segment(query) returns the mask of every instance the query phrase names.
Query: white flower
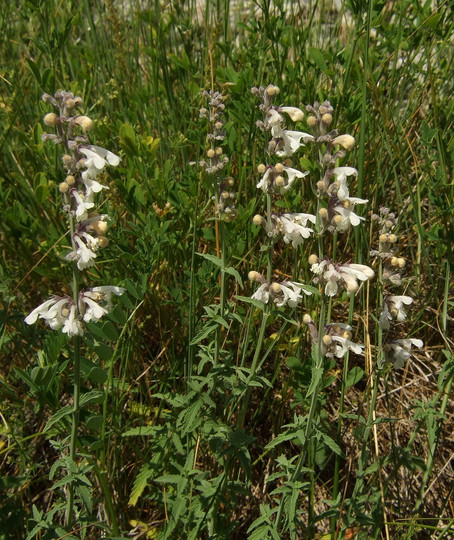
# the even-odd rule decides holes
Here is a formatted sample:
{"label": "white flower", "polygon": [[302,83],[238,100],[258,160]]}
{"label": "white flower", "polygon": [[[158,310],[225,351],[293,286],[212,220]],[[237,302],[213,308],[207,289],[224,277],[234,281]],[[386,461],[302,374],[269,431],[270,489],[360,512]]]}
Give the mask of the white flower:
{"label": "white flower", "polygon": [[336,181],[328,188],[328,193],[331,194],[334,190],[338,191],[336,193],[337,197],[341,202],[349,198],[349,192],[347,184],[347,177],[352,176],[352,175],[357,176],[358,174],[357,169],[350,167],[339,167],[333,169],[333,172],[336,177]]}
{"label": "white flower", "polygon": [[271,131],[273,137],[282,140],[283,148],[275,152],[280,157],[290,157],[302,146],[306,143],[300,141],[303,137],[309,139],[314,139],[314,137],[308,133],[296,131],[286,130],[281,129],[283,128],[277,128],[273,127]]}
{"label": "white flower", "polygon": [[120,163],[120,159],[118,156],[107,150],[98,146],[92,145],[85,147],[79,147],[79,152],[85,155],[86,157],[85,165],[87,168],[94,167],[99,170],[103,170],[107,163],[112,166],[116,166]]}
{"label": "white flower", "polygon": [[266,282],[262,284],[252,296],[251,298],[262,302],[265,304],[267,304],[269,300],[270,296],[269,291],[269,284]]}
{"label": "white flower", "polygon": [[76,217],[77,221],[82,221],[87,219],[88,215],[88,210],[94,207],[93,197],[93,193],[94,192],[90,191],[85,195],[78,192],[77,189],[72,189],[70,193],[73,196],[77,203],[76,213]]}
{"label": "white flower", "polygon": [[[289,190],[296,178],[303,178],[310,173],[306,171],[302,172],[296,169],[285,166],[281,164],[275,165],[277,166],[267,168],[263,176],[256,187],[266,193],[273,193],[277,188],[282,195]],[[287,178],[286,180],[282,175],[285,171]]]}
{"label": "white flower", "polygon": [[334,211],[338,214],[332,219],[332,223],[338,232],[344,232],[348,230],[352,226],[356,226],[360,224],[360,222],[366,219],[354,213],[354,208],[356,204],[364,204],[368,202],[368,200],[366,200],[354,197],[350,198],[346,198],[343,202],[343,206],[339,205],[334,208]]}
{"label": "white flower", "polygon": [[119,296],[123,294],[125,290],[124,288],[115,286],[98,286],[86,291],[81,292],[79,299],[79,309],[83,317],[84,321],[89,322],[91,321],[96,322],[111,310],[111,298],[112,294]]}
{"label": "white flower", "polygon": [[294,107],[287,107],[283,106],[285,107],[279,107],[279,112],[283,112],[289,115],[289,116],[293,122],[297,122],[302,120],[304,118],[304,114],[302,110],[298,108]]}
{"label": "white flower", "polygon": [[403,305],[411,305],[413,302],[413,298],[408,296],[402,295],[404,296],[390,296],[386,299],[390,304],[391,311],[391,315],[395,317],[399,322],[406,320],[406,312]]}
{"label": "white flower", "polygon": [[[91,297],[92,295],[89,291],[83,293],[82,298],[82,302],[86,304],[80,311],[84,313],[83,318],[85,322],[96,322],[106,314],[109,313],[107,309],[101,306]],[[98,296],[94,295],[95,299]]]}
{"label": "white flower", "polygon": [[301,294],[302,290],[298,285],[290,281],[285,281],[279,285],[282,296],[274,298],[274,302],[278,308],[287,305],[293,308],[298,306],[297,305],[301,302],[302,298]]}
{"label": "white flower", "polygon": [[384,349],[385,353],[385,357],[388,361],[392,362],[395,368],[399,368],[402,367],[412,354],[411,351],[412,346],[419,348],[422,348],[424,344],[422,340],[418,339],[408,338],[406,339],[400,339],[385,345]]}
{"label": "white flower", "polygon": [[283,171],[287,174],[288,180],[287,184],[286,185],[281,187],[280,189],[280,193],[283,194],[287,191],[289,190],[296,178],[303,178],[309,174],[309,172],[307,171],[302,172],[296,169],[284,166],[283,167]]}
{"label": "white flower", "polygon": [[109,189],[109,187],[101,184],[96,179],[100,171],[94,167],[90,167],[85,171],[82,172],[82,180],[88,192],[93,191],[91,192],[97,193],[104,189]]}
{"label": "white flower", "polygon": [[284,241],[288,244],[292,242],[292,246],[296,248],[299,245],[313,233],[313,229],[305,226],[309,220],[314,224],[316,223],[316,218],[314,215],[299,213],[295,213],[293,214],[284,214],[280,216],[276,216],[276,218],[279,222]]}
{"label": "white flower", "polygon": [[312,264],[311,271],[316,274],[315,283],[321,282],[325,284],[325,294],[328,296],[334,296],[338,293],[339,283],[346,290],[348,294],[352,294],[358,290],[358,281],[365,281],[374,277],[374,270],[364,265],[351,263],[343,265],[335,264],[327,259]]}
{"label": "white flower", "polygon": [[362,281],[369,280],[373,278],[375,273],[372,269],[365,265],[359,264],[349,263],[339,267],[341,277],[345,283],[345,287],[348,293],[350,294],[358,290],[358,285],[357,280]]}
{"label": "white flower", "polygon": [[83,335],[84,329],[81,321],[77,318],[76,313],[76,307],[73,303],[70,308],[69,314],[61,331],[69,336],[78,335]]}
{"label": "white flower", "polygon": [[362,350],[364,349],[364,345],[357,344],[341,336],[333,335],[331,339],[337,343],[334,347],[334,355],[338,358],[344,357],[348,350],[350,350],[357,354],[363,354]]}
{"label": "white flower", "polygon": [[92,293],[97,293],[101,295],[103,302],[104,300],[110,309],[111,304],[111,298],[112,294],[117,296],[121,296],[125,291],[124,287],[112,286],[98,286],[91,289]]}
{"label": "white flower", "polygon": [[[67,255],[65,259],[72,261],[77,261],[77,267],[81,270],[95,265],[94,260],[97,256],[96,252],[99,248],[99,240],[85,232],[74,234],[74,241],[78,246],[78,248]],[[86,240],[87,244],[84,243],[83,238]]]}
{"label": "white flower", "polygon": [[76,315],[76,307],[73,301],[68,297],[63,297],[53,296],[53,297],[34,309],[25,319],[26,324],[33,324],[37,321],[38,317],[42,319],[49,325],[51,329],[56,330],[63,328],[62,331],[70,336],[75,335],[80,335],[84,332],[81,324]]}
{"label": "white flower", "polygon": [[269,177],[273,175],[273,168],[267,168],[266,173],[265,171],[264,175],[258,183],[256,187],[261,190],[265,193],[269,193],[270,183],[273,180]]}

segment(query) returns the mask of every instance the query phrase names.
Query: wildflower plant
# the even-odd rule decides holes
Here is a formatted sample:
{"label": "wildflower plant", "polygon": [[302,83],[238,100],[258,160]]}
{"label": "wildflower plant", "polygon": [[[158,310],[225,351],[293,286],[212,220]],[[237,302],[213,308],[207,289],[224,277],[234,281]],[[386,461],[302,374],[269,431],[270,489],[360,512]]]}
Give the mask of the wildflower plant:
{"label": "wildflower plant", "polygon": [[112,310],[112,297],[124,295],[124,288],[112,285],[91,286],[85,283],[83,272],[94,266],[100,250],[108,244],[107,234],[110,217],[106,214],[101,214],[96,210],[101,203],[100,196],[109,187],[105,184],[107,167],[120,165],[120,158],[108,150],[89,143],[88,132],[93,128],[93,120],[78,112],[82,106],[82,98],[66,91],[58,91],[52,96],[46,93],[41,98],[56,110],[44,115],[44,125],[54,129],[56,133],[46,133],[41,138],[46,142],[50,142],[62,148],[61,161],[65,179],[58,186],[62,201],[62,211],[67,221],[71,243],[70,249],[65,258],[72,266],[71,294],[55,294],[31,311],[24,321],[29,325],[41,320],[51,329],[67,335],[73,350],[73,404],[71,410],[72,422],[68,456],[65,444],[61,445],[62,458],[56,465],[66,468],[67,478],[59,484],[66,490],[66,526],[70,528],[74,522],[76,496],[78,501],[76,514],[80,520],[83,510],[88,513],[92,504],[87,493],[87,485],[91,484],[79,464],[79,424],[81,401],[81,340],[87,329],[87,323],[97,323]]}
{"label": "wildflower plant", "polygon": [[[343,359],[346,374],[349,354],[364,355],[365,345],[354,341],[352,324],[354,299],[363,285],[374,278],[375,272],[371,267],[348,260],[336,261],[336,255],[344,251],[337,246],[350,230],[363,224],[366,220],[356,210],[369,201],[351,195],[350,180],[358,175],[355,168],[338,164],[355,145],[355,138],[349,134],[341,134],[332,127],[334,109],[328,101],[307,106],[307,122],[313,134],[287,128],[287,121],[301,122],[305,115],[300,108],[275,105],[279,90],[276,86],[253,88],[252,92],[262,100],[260,108],[265,118],[257,122],[257,126],[271,137],[266,147],[269,159],[286,158],[282,162],[259,165],[258,172],[262,176],[256,187],[266,195],[265,215],[257,214],[252,222],[263,229],[267,239],[261,249],[267,254],[267,272],[252,270],[249,274],[250,282],[260,284],[250,298],[265,304],[257,348],[252,362],[251,371],[256,370],[271,304],[277,308],[310,309],[301,319],[303,326],[307,325],[312,343],[311,380],[306,394],[308,413],[287,426],[288,432],[282,440],[291,440],[292,435],[302,448],[297,460],[286,469],[284,485],[272,492],[276,504],[275,533],[282,534],[288,530],[292,536],[302,519],[295,510],[289,511],[290,502],[305,485],[309,486],[307,527],[309,538],[313,535],[315,520],[313,501],[314,473],[316,450],[320,440],[335,452],[337,469],[341,454],[339,437],[342,425],[339,421],[337,441],[327,432],[321,421],[321,391],[327,369]],[[282,239],[280,250],[285,246],[298,250],[298,257],[306,257],[313,275],[312,284],[302,284],[297,274],[290,280],[281,281],[274,278],[274,245]],[[306,213],[306,208],[288,209],[285,213],[275,211],[276,202],[280,210],[286,204],[278,199],[293,189],[298,189],[298,182],[309,183],[315,196],[316,215]],[[299,170],[290,159],[307,146],[318,159],[319,179],[313,178],[313,173]],[[349,318],[338,322],[332,321],[333,299],[345,291],[350,299]],[[247,391],[238,421],[242,425],[250,396],[251,391]],[[319,253],[307,255],[311,239],[316,241]],[[272,448],[279,445],[279,437],[268,446]],[[261,518],[251,526],[250,532],[261,522]],[[304,484],[305,471],[310,482]],[[326,252],[327,246],[332,246],[332,253]],[[332,497],[337,498],[337,484]],[[344,407],[341,395],[341,412]]]}

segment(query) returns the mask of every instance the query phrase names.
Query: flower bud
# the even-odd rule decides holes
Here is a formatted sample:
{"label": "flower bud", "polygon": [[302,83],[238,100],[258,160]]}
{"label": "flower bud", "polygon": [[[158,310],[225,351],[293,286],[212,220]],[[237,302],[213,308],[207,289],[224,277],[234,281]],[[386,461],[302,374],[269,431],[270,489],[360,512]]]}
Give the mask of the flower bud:
{"label": "flower bud", "polygon": [[333,140],[333,144],[342,146],[345,150],[350,150],[354,147],[355,143],[355,139],[353,136],[346,134],[337,137]]}
{"label": "flower bud", "polygon": [[389,236],[389,240],[392,244],[393,243],[397,242],[398,239],[396,235],[394,234],[390,234]]}
{"label": "flower bud", "polygon": [[221,156],[222,154],[222,148],[220,147],[216,147],[215,151],[216,155]]}
{"label": "flower bud", "polygon": [[274,168],[275,168],[275,171],[279,174],[283,173],[284,167],[282,163],[277,163],[279,164],[276,164]]}
{"label": "flower bud", "polygon": [[62,160],[65,167],[69,167],[70,166],[72,161],[72,157],[70,155],[66,154],[62,156]]}
{"label": "flower bud", "polygon": [[328,217],[328,210],[325,208],[320,208],[319,211],[319,215],[322,220],[326,220]]}
{"label": "flower bud", "polygon": [[382,234],[379,236],[379,240],[382,244],[387,242],[388,240],[388,235],[386,234]]}
{"label": "flower bud", "polygon": [[303,323],[308,324],[310,324],[312,321],[312,319],[310,315],[306,313],[303,317]]}
{"label": "flower bud", "polygon": [[345,339],[350,340],[352,336],[352,335],[351,331],[347,330],[343,330],[341,338],[342,337]]}
{"label": "flower bud", "polygon": [[259,281],[262,279],[262,275],[258,272],[253,270],[248,273],[248,279],[251,281]]}
{"label": "flower bud", "polygon": [[66,107],[69,109],[71,109],[75,107],[75,103],[74,99],[70,98],[68,98],[65,103]]}
{"label": "flower bud", "polygon": [[105,247],[109,244],[109,240],[104,236],[99,236],[98,239],[100,248],[104,248]]}
{"label": "flower bud", "polygon": [[313,127],[317,124],[317,120],[315,116],[308,116],[307,120],[307,124],[311,127]]}
{"label": "flower bud", "polygon": [[85,116],[80,116],[75,119],[75,123],[81,127],[84,131],[88,131],[92,129],[94,124],[93,123],[93,122],[89,117]]}
{"label": "flower bud", "polygon": [[108,228],[108,224],[104,221],[100,220],[96,221],[91,224],[92,229],[99,235],[103,235],[107,232]]}
{"label": "flower bud", "polygon": [[214,150],[210,148],[207,152],[207,157],[209,158],[213,158],[215,154],[215,151]]}
{"label": "flower bud", "polygon": [[220,130],[221,129],[223,125],[222,122],[218,121],[214,124],[214,127],[218,130]]}
{"label": "flower bud", "polygon": [[332,220],[332,224],[335,226],[337,226],[341,225],[343,220],[342,221],[342,216],[338,214],[339,215],[334,216]]}
{"label": "flower bud", "polygon": [[398,266],[399,263],[398,262],[399,259],[396,257],[392,257],[390,261],[391,266]]}
{"label": "flower bud", "polygon": [[258,226],[262,225],[263,221],[264,221],[263,217],[257,214],[257,215],[254,216],[252,222],[253,220],[253,224]]}
{"label": "flower bud", "polygon": [[311,265],[318,263],[319,260],[317,255],[315,254],[311,254],[308,259],[308,263]]}
{"label": "flower bud", "polygon": [[270,289],[273,293],[277,294],[281,292],[281,288],[282,289],[280,284],[276,282],[275,282],[271,285]]}
{"label": "flower bud", "polygon": [[403,268],[404,267],[406,263],[405,259],[402,258],[398,258],[397,263],[399,267],[399,268]]}
{"label": "flower bud", "polygon": [[327,113],[326,113],[322,116],[322,120],[325,125],[329,125],[331,124],[333,119],[331,114]]}
{"label": "flower bud", "polygon": [[332,343],[332,339],[330,335],[326,334],[325,334],[322,339],[323,344],[327,347],[329,347]]}
{"label": "flower bud", "polygon": [[50,126],[55,126],[57,125],[59,121],[59,117],[54,113],[49,113],[45,115],[43,120],[45,125]]}
{"label": "flower bud", "polygon": [[264,174],[266,170],[266,166],[263,164],[259,164],[257,168],[259,174]]}
{"label": "flower bud", "polygon": [[69,187],[71,187],[65,182],[63,182],[59,184],[59,191],[62,193],[67,193],[69,191]]}
{"label": "flower bud", "polygon": [[65,180],[65,181],[69,186],[73,186],[75,183],[75,177],[72,175],[68,175]]}
{"label": "flower bud", "polygon": [[229,186],[232,187],[235,183],[235,182],[234,178],[230,177],[227,180]]}
{"label": "flower bud", "polygon": [[285,182],[283,177],[279,175],[280,176],[277,176],[275,180],[275,184],[277,187],[281,187],[283,186]]}

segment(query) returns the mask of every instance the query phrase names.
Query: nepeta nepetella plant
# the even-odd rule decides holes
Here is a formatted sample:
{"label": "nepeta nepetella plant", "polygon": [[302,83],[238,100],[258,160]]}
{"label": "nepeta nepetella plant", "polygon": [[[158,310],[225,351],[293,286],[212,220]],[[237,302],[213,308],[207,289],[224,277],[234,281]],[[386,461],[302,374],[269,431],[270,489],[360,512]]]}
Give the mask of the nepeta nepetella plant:
{"label": "nepeta nepetella plant", "polygon": [[[119,157],[104,148],[90,144],[86,134],[93,126],[92,120],[84,115],[75,113],[82,104],[82,99],[71,92],[61,91],[52,96],[44,94],[42,100],[52,105],[57,111],[45,115],[44,122],[47,126],[55,128],[57,134],[45,134],[42,139],[63,147],[62,163],[67,178],[58,186],[62,197],[63,211],[67,218],[70,231],[72,248],[65,258],[77,266],[77,270],[84,270],[94,265],[99,250],[108,244],[106,236],[109,218],[107,214],[98,214],[95,210],[95,197],[108,187],[102,184],[100,180],[107,165],[116,166],[120,163]],[[84,322],[97,322],[111,309],[111,295],[122,295],[125,289],[111,285],[73,291],[73,297],[55,295],[32,311],[24,321],[28,324],[34,324],[40,317],[52,330],[60,330],[69,336],[82,335],[84,331]]]}
{"label": "nepeta nepetella plant", "polygon": [[[53,488],[62,486],[65,490],[66,510],[65,523],[70,528],[76,515],[81,516],[83,512],[90,513],[92,509],[90,493],[87,486],[91,485],[86,475],[91,465],[86,468],[77,462],[78,438],[81,397],[81,339],[86,329],[86,324],[99,321],[111,310],[113,296],[121,296],[125,289],[114,285],[81,286],[81,273],[94,265],[100,249],[108,244],[106,237],[109,215],[96,212],[97,198],[108,188],[104,183],[106,166],[118,166],[120,158],[108,150],[91,144],[86,133],[94,124],[87,116],[76,113],[82,104],[82,99],[71,92],[59,91],[52,96],[44,93],[43,100],[57,110],[44,116],[45,125],[55,128],[56,134],[44,134],[42,139],[63,147],[62,164],[66,178],[59,186],[63,212],[67,219],[71,242],[71,248],[65,259],[72,265],[72,296],[55,294],[32,311],[25,319],[26,324],[33,324],[40,318],[53,330],[60,330],[69,337],[73,352],[73,389],[72,424],[68,453],[65,449],[68,438],[61,444],[54,440],[54,445],[63,455],[54,465],[50,477],[52,479],[58,467],[65,469],[67,477],[61,483],[57,482]],[[38,522],[37,530],[41,529]],[[50,513],[48,518],[53,519]]]}

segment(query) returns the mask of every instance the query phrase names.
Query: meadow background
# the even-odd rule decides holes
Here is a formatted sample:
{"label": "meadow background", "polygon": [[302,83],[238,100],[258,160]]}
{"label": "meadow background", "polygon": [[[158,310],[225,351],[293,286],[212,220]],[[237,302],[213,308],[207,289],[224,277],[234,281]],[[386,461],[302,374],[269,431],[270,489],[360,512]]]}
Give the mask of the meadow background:
{"label": "meadow background", "polygon": [[[122,156],[120,166],[109,172],[109,192],[104,203],[113,219],[109,231],[110,243],[89,273],[89,280],[124,286],[127,291],[105,323],[91,327],[83,349],[83,392],[99,389],[101,398],[86,404],[81,417],[78,464],[85,467],[87,492],[70,538],[314,538],[454,538],[453,336],[452,247],[454,240],[453,11],[449,1],[393,1],[286,2],[206,1],[23,0],[3,2],[0,11],[0,152],[1,273],[0,454],[0,539],[61,538],[65,474],[56,466],[60,442],[69,434],[68,417],[58,413],[72,400],[71,342],[40,324],[27,327],[23,318],[54,291],[70,291],[70,271],[62,256],[69,245],[57,186],[64,178],[57,146],[42,143],[43,117],[50,110],[40,96],[64,88],[84,97],[83,111],[95,121],[92,141]],[[246,275],[263,265],[260,229],[252,225],[252,217],[264,207],[256,188],[258,164],[266,159],[264,135],[255,126],[261,115],[250,87],[278,84],[282,103],[300,107],[328,99],[335,108],[334,125],[358,141],[348,160],[360,173],[351,193],[369,200],[364,229],[348,233],[341,257],[366,263],[376,238],[369,215],[385,205],[399,216],[400,254],[407,260],[402,288],[415,299],[407,321],[394,329],[395,337],[417,337],[425,342],[402,368],[365,366],[365,357],[351,355],[347,371],[342,360],[327,367],[320,393],[319,438],[311,470],[295,479],[295,457],[301,453],[298,423],[308,412],[311,369],[307,330],[301,323],[304,312],[315,313],[311,301],[290,316],[277,309],[266,331],[258,375],[249,376],[260,324],[260,309],[236,298],[253,294]],[[207,125],[199,118],[203,89],[221,91],[225,98],[227,172],[235,181],[237,220],[223,224],[227,274],[225,318],[219,317],[219,267],[203,255],[219,255],[210,183],[198,164],[206,148]],[[302,281],[311,283],[307,258],[314,250],[313,239],[297,251],[277,254],[279,273],[291,277],[297,267]],[[364,288],[356,298],[355,323],[376,318],[376,298]],[[314,214],[317,204],[307,181],[292,200]],[[314,157],[304,151],[297,154],[305,168],[316,172]],[[214,336],[221,336],[220,364],[212,365]],[[335,314],[349,314],[348,300],[342,298],[332,306]],[[246,394],[250,400],[242,424],[237,418]],[[345,402],[339,416],[340,394]]]}

